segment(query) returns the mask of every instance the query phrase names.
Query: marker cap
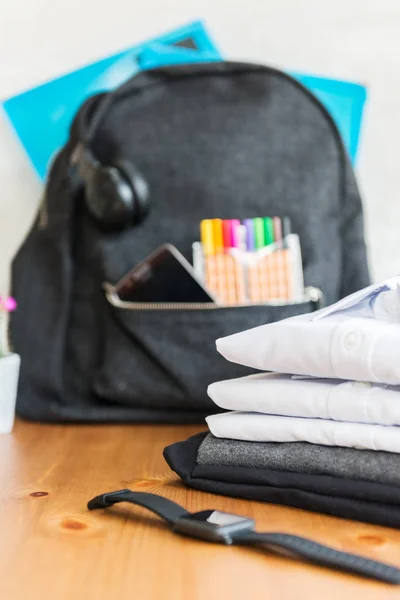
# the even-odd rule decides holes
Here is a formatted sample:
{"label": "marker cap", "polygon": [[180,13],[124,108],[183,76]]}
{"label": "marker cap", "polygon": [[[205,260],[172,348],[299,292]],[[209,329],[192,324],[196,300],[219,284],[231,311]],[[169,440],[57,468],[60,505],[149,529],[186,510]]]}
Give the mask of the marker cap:
{"label": "marker cap", "polygon": [[291,221],[289,217],[283,217],[282,220],[282,232],[283,238],[284,238],[292,233],[291,226]]}
{"label": "marker cap", "polygon": [[232,219],[231,221],[230,219],[231,231],[231,235],[232,247],[239,248],[240,248],[241,244],[240,230],[241,224],[239,220],[237,219]]}
{"label": "marker cap", "polygon": [[245,227],[246,233],[246,247],[247,251],[253,251],[255,248],[255,238],[254,223],[253,219],[245,219],[243,222],[243,226]]}
{"label": "marker cap", "polygon": [[232,232],[233,234],[232,227],[232,221],[230,220],[223,220],[222,224],[223,228],[223,244],[225,251],[233,246]]}
{"label": "marker cap", "polygon": [[282,222],[280,218],[281,217],[273,217],[273,218],[274,238],[275,242],[280,242],[282,239]]}
{"label": "marker cap", "polygon": [[265,243],[267,246],[273,243],[274,243],[274,229],[273,222],[272,218],[268,217],[263,218],[264,223],[264,227]]}
{"label": "marker cap", "polygon": [[263,248],[265,245],[264,218],[256,218],[252,221],[254,221],[255,241],[255,245],[256,249]]}
{"label": "marker cap", "polygon": [[223,222],[222,219],[214,219],[212,220],[213,224],[213,229],[214,241],[215,253],[222,252],[224,248],[223,226]]}
{"label": "marker cap", "polygon": [[214,234],[213,220],[208,219],[200,221],[200,235],[204,254],[207,256],[211,255],[215,253]]}

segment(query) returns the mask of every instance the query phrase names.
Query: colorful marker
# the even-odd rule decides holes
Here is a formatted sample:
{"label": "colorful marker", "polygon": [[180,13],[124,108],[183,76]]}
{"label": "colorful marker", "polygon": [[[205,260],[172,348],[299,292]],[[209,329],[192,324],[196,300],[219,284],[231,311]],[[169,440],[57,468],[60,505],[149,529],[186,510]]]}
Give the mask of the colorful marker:
{"label": "colorful marker", "polygon": [[211,293],[218,296],[218,280],[217,267],[215,253],[214,230],[213,220],[207,219],[200,222],[200,235],[204,257],[204,262],[205,278],[206,284]]}
{"label": "colorful marker", "polygon": [[273,217],[274,241],[276,246],[275,255],[275,274],[274,281],[275,285],[273,289],[273,298],[287,298],[287,292],[285,282],[286,279],[285,274],[285,261],[282,252],[282,222],[280,217]]}
{"label": "colorful marker", "polygon": [[215,252],[214,238],[213,227],[213,222],[211,219],[207,219],[200,222],[200,234],[203,251],[205,256],[212,256]]}
{"label": "colorful marker", "polygon": [[228,290],[227,285],[227,279],[225,259],[224,248],[223,223],[222,219],[213,219],[213,227],[215,251],[217,276],[218,280],[218,296],[221,304],[229,304]]}
{"label": "colorful marker", "polygon": [[231,253],[231,250],[233,246],[233,220],[225,220],[222,222],[224,253],[224,265],[226,281],[226,286],[227,304],[232,305],[237,304],[236,283],[236,275],[235,270],[236,262]]}
{"label": "colorful marker", "polygon": [[[263,290],[267,284],[268,275],[265,269],[263,258],[260,258],[256,264],[249,266],[248,272],[249,294],[250,300],[255,303],[263,300]],[[263,218],[253,218],[254,234],[254,244],[255,252],[264,248],[265,246],[265,235]]]}
{"label": "colorful marker", "polygon": [[273,243],[274,243],[275,238],[274,237],[274,226],[272,218],[268,217],[266,217],[262,220],[264,220],[264,227],[265,245],[267,246]]}
{"label": "colorful marker", "polygon": [[231,227],[232,253],[232,257],[234,261],[235,275],[236,302],[239,304],[245,304],[247,301],[246,287],[247,289],[246,278],[246,269],[237,254],[237,251],[246,252],[247,247],[245,242],[245,246],[243,249],[243,232],[245,233],[245,237],[247,237],[246,228],[241,224],[239,220],[235,219],[230,221]]}
{"label": "colorful marker", "polygon": [[237,219],[232,219],[231,221],[230,219],[231,227],[232,248],[241,249],[241,242],[242,244],[241,235],[241,230],[242,226],[239,220]]}
{"label": "colorful marker", "polygon": [[254,224],[255,246],[256,249],[260,249],[265,247],[265,240],[264,219],[262,218],[256,218],[253,220]]}
{"label": "colorful marker", "polygon": [[275,243],[279,245],[281,243],[282,239],[282,222],[280,218],[281,217],[273,217],[274,240]]}
{"label": "colorful marker", "polygon": [[284,293],[285,291],[284,297],[287,299],[292,299],[295,297],[294,288],[295,290],[294,269],[294,263],[292,253],[294,252],[289,248],[288,241],[289,237],[291,234],[291,221],[289,217],[284,217],[281,219],[282,223],[282,228],[283,248],[282,252],[284,259],[285,268],[284,269],[284,287],[285,285]]}
{"label": "colorful marker", "polygon": [[249,253],[255,250],[255,233],[254,220],[252,219],[245,219],[243,222],[243,226],[245,227],[246,233],[246,249]]}
{"label": "colorful marker", "polygon": [[[259,261],[258,265],[259,281],[259,300],[266,301],[269,299],[270,280],[270,256],[262,256]],[[259,249],[265,248],[271,241],[268,235],[269,233],[265,226],[265,218],[255,218],[256,246]]]}
{"label": "colorful marker", "polygon": [[292,233],[291,221],[289,217],[283,217],[282,220],[282,235],[284,241],[286,237]]}
{"label": "colorful marker", "polygon": [[229,252],[228,251],[232,246],[232,220],[225,220],[222,222],[223,234],[223,244],[225,252]]}
{"label": "colorful marker", "polygon": [[[262,258],[262,267],[263,273],[262,282],[262,301],[269,301],[273,296],[272,289],[274,286],[274,278],[276,278],[276,273],[275,258],[274,254],[269,254]],[[272,217],[263,217],[264,237],[265,246],[268,246],[274,243],[274,229]]]}

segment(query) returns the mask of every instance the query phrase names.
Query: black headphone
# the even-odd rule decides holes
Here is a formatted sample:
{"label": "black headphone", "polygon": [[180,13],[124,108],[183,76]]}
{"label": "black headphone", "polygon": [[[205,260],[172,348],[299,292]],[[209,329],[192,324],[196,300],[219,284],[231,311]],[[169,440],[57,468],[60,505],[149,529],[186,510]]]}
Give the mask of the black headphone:
{"label": "black headphone", "polygon": [[121,230],[141,223],[149,213],[150,205],[148,184],[136,167],[130,161],[117,159],[106,165],[101,163],[94,153],[92,141],[99,125],[118,92],[118,97],[123,87],[114,92],[100,95],[90,99],[83,107],[78,115],[74,127],[78,140],[71,156],[71,163],[75,168],[84,186],[85,203],[89,212],[103,230]]}

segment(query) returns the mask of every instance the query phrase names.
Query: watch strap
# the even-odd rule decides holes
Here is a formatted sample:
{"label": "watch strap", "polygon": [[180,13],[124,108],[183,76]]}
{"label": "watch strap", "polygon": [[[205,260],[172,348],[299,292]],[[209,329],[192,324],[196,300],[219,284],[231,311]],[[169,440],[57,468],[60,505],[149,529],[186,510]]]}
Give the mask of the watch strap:
{"label": "watch strap", "polygon": [[349,572],[385,582],[395,584],[400,584],[400,570],[395,567],[351,553],[343,552],[305,538],[293,535],[278,533],[261,533],[253,532],[237,538],[234,541],[235,544],[255,546],[263,546],[276,552],[280,553],[289,554],[297,558],[323,566]]}
{"label": "watch strap", "polygon": [[178,504],[168,499],[158,495],[142,492],[134,492],[128,489],[119,490],[119,491],[102,494],[92,499],[87,505],[89,510],[105,508],[121,502],[129,502],[145,508],[153,512],[165,520],[171,525],[174,525],[178,519],[190,516],[190,513]]}

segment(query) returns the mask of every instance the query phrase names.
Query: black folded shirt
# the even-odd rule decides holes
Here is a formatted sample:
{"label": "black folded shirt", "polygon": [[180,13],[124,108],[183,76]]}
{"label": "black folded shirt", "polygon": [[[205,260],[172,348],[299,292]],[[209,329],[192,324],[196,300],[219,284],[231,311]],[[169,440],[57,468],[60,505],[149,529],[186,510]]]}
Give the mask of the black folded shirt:
{"label": "black folded shirt", "polygon": [[221,466],[198,464],[197,459],[198,450],[208,431],[194,436],[185,441],[173,444],[165,448],[164,456],[171,469],[176,472],[187,485],[200,490],[230,496],[290,506],[369,523],[393,527],[400,527],[400,487],[394,485],[363,481],[324,475],[287,472],[251,467]]}

